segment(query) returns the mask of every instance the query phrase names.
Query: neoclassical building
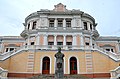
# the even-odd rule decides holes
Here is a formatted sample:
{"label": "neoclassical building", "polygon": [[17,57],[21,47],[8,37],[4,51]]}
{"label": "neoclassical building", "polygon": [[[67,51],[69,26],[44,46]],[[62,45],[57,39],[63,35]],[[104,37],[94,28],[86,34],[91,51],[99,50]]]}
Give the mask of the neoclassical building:
{"label": "neoclassical building", "polygon": [[[64,74],[69,75],[79,75],[79,74],[87,76],[93,78],[99,78],[106,77],[110,78],[111,76],[119,76],[119,75],[116,71],[120,70],[119,66],[120,64],[120,37],[110,36],[100,36],[96,28],[97,24],[92,16],[82,11],[78,10],[75,9],[71,10],[66,9],[66,6],[61,3],[55,5],[53,10],[43,9],[39,11],[32,13],[25,18],[25,22],[23,24],[25,28],[24,29],[20,35],[22,36],[0,36],[0,67],[4,69],[8,70],[8,76],[11,77],[30,77],[34,75],[47,74],[55,74],[55,56],[54,56],[57,51],[58,47],[62,47],[62,54],[63,52],[65,56],[64,59]],[[111,72],[115,73],[110,75]]]}

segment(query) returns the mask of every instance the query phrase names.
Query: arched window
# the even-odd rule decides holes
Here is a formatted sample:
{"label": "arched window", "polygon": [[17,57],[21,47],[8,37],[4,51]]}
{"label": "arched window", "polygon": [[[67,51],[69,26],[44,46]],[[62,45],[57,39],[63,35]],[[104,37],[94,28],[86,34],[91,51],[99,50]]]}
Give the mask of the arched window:
{"label": "arched window", "polygon": [[45,57],[43,58],[42,67],[42,74],[49,74],[50,70],[50,61],[49,57]]}
{"label": "arched window", "polygon": [[77,59],[75,57],[71,57],[70,60],[70,74],[77,74]]}

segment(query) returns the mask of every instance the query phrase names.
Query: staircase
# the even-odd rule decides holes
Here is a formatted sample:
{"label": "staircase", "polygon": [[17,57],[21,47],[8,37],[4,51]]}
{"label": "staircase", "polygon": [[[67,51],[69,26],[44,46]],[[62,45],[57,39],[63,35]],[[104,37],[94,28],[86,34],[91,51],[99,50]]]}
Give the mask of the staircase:
{"label": "staircase", "polygon": [[[63,79],[91,79],[93,78],[88,78],[84,76],[80,75],[65,75]],[[27,78],[30,79],[55,79],[54,76],[55,75],[38,75],[40,76],[35,76],[31,78]]]}

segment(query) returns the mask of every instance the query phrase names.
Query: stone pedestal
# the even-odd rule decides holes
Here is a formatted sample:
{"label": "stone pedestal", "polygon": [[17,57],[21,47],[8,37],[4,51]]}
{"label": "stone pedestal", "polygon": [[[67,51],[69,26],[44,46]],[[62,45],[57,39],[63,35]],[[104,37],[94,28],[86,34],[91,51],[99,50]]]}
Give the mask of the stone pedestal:
{"label": "stone pedestal", "polygon": [[61,48],[58,48],[58,52],[55,54],[56,60],[55,73],[55,79],[63,79],[64,78],[64,74],[63,65],[64,67],[63,62],[64,62],[63,59],[64,55],[65,54],[61,53]]}

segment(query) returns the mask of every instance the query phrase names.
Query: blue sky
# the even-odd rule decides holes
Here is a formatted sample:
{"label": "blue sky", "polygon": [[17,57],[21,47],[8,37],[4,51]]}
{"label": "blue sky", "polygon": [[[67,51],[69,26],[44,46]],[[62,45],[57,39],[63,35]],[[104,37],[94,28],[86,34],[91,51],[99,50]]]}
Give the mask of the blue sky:
{"label": "blue sky", "polygon": [[89,14],[95,18],[96,22],[97,24],[98,22],[97,29],[101,36],[120,36],[120,7],[120,0],[1,0],[0,3],[0,36],[19,36],[22,31],[24,30],[24,26],[21,24],[25,22],[24,21],[25,17],[26,17],[31,13],[35,12],[41,9],[48,9],[52,10],[56,4],[60,3],[64,3],[62,4],[66,5],[66,8],[71,10],[74,9],[79,9],[84,12]]}

